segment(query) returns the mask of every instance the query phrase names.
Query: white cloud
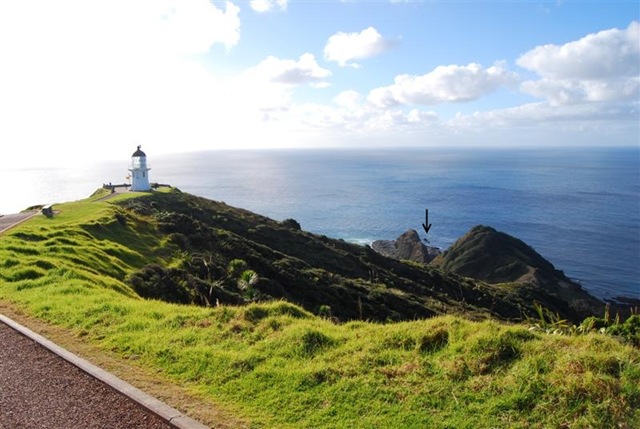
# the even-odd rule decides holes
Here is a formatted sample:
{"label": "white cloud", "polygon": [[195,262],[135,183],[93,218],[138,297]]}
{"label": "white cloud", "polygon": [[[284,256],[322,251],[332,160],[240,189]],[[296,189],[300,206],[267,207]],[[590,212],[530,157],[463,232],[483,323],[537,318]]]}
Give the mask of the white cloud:
{"label": "white cloud", "polygon": [[561,46],[553,45],[546,45],[537,47],[521,56],[517,61],[519,65],[535,72],[544,78],[553,79],[605,79],[610,77],[635,76],[639,74],[640,60],[640,25],[637,21],[631,23],[626,30],[612,29],[588,35],[577,41],[571,42]]}
{"label": "white cloud", "polygon": [[298,60],[284,59],[280,59],[273,56],[268,57],[246,73],[257,79],[264,80],[271,82],[292,85],[298,85],[310,83],[317,83],[330,76],[331,72],[329,70],[321,68],[316,61],[314,55],[305,52]]}
{"label": "white cloud", "polygon": [[459,115],[443,124],[444,128],[456,134],[458,142],[466,141],[470,144],[490,144],[500,146],[531,146],[538,147],[564,145],[601,146],[609,142],[616,145],[637,145],[639,129],[637,108],[599,104],[587,104],[556,106],[550,106],[545,102],[526,104],[511,108],[479,112],[468,115]]}
{"label": "white cloud", "polygon": [[340,93],[335,97],[333,101],[339,106],[349,108],[354,108],[360,106],[361,102],[363,98],[361,94],[354,90],[348,90]]}
{"label": "white cloud", "polygon": [[228,49],[236,45],[240,37],[240,31],[239,8],[231,2],[225,2],[224,10],[216,7],[212,2],[204,0],[182,0],[180,1],[165,1],[163,7],[163,18],[156,34],[157,40],[165,46],[175,47],[176,50],[189,54],[206,52],[213,44],[218,43],[224,44]]}
{"label": "white cloud", "polygon": [[[311,53],[288,59],[269,56],[243,73],[221,76],[213,72],[222,47],[230,50],[240,42],[240,10],[234,3],[204,0],[115,0],[108,2],[26,0],[0,3],[0,137],[5,165],[18,153],[30,162],[39,156],[47,164],[57,157],[65,160],[81,154],[99,159],[129,154],[133,144],[142,144],[152,153],[207,149],[341,144],[359,138],[364,146],[374,141],[384,144],[440,141],[440,137],[459,132],[476,133],[521,127],[544,129],[560,126],[598,130],[625,129],[637,140],[638,96],[638,22],[623,30],[607,30],[562,46],[541,46],[522,56],[519,65],[540,74],[540,79],[523,83],[522,90],[546,100],[541,103],[445,119],[419,106],[474,100],[518,80],[500,62],[487,69],[477,64],[441,66],[423,75],[399,75],[392,84],[367,91],[346,90],[335,95],[323,88],[329,87],[330,70],[322,67]],[[359,33],[338,33],[331,37],[325,49],[325,58],[344,66],[385,51],[392,44],[371,27]],[[336,97],[328,104],[299,102],[297,95]],[[284,8],[285,2],[270,2],[270,8]],[[584,101],[607,101],[611,103],[580,103]]]}
{"label": "white cloud", "polygon": [[581,126],[602,127],[603,123],[613,120],[620,122],[633,123],[637,117],[638,111],[621,106],[609,106],[593,104],[571,105],[551,107],[546,103],[540,102],[538,103],[530,103],[511,108],[480,112],[469,115],[459,115],[450,121],[450,125],[465,128],[476,128],[480,129],[495,128],[541,127],[545,124],[575,124],[572,126]]}
{"label": "white cloud", "polygon": [[328,61],[335,61],[342,67],[348,66],[355,67],[359,67],[359,64],[350,61],[364,59],[378,55],[393,46],[396,42],[384,39],[375,28],[369,27],[358,33],[349,33],[339,32],[331,36],[328,40],[324,50],[324,58]]}
{"label": "white cloud", "polygon": [[176,141],[192,140],[193,145],[205,145],[201,129],[210,119],[235,108],[222,109],[217,97],[225,88],[218,79],[191,58],[196,54],[206,53],[215,44],[231,48],[238,42],[240,25],[237,6],[230,2],[223,3],[221,8],[206,0],[123,1],[115,0],[110,2],[50,1],[0,2],[0,122],[0,140],[18,151],[32,143],[39,147],[34,156],[46,161],[73,156],[78,153],[90,153],[97,157],[112,156],[117,145],[130,146],[132,141],[153,142],[169,151]]}
{"label": "white cloud", "polygon": [[288,0],[251,0],[250,5],[253,10],[260,13],[268,12],[272,10],[276,7],[278,7],[282,10],[286,10],[287,6]]}
{"label": "white cloud", "polygon": [[599,102],[637,100],[640,93],[640,23],[634,21],[624,30],[612,29],[588,35],[578,40],[562,45],[546,45],[537,47],[521,56],[517,61],[518,65],[534,72],[540,76],[539,80],[523,82],[521,90],[531,95],[548,100],[552,105],[559,105],[586,102]]}
{"label": "white cloud", "polygon": [[314,103],[307,103],[300,105],[291,105],[287,112],[281,112],[280,121],[289,123],[292,127],[309,131],[316,134],[316,138],[323,138],[327,141],[323,144],[350,141],[361,138],[364,144],[378,145],[385,142],[389,145],[390,142],[408,144],[407,136],[417,132],[438,128],[441,124],[436,112],[413,109],[409,111],[399,108],[380,109],[372,107],[364,101],[362,95],[355,91],[349,90],[342,92],[334,98],[334,105],[326,105]]}
{"label": "white cloud", "polygon": [[438,121],[438,117],[436,113],[432,111],[423,111],[416,109],[412,109],[406,116],[408,123],[429,123],[433,122]]}
{"label": "white cloud", "polygon": [[332,85],[330,83],[325,81],[321,81],[321,82],[312,83],[310,84],[312,87],[320,89],[328,88]]}
{"label": "white cloud", "polygon": [[388,107],[396,105],[429,105],[447,102],[461,102],[470,101],[492,92],[503,86],[510,86],[516,79],[514,74],[506,70],[500,63],[488,68],[483,68],[480,64],[472,63],[466,66],[451,65],[438,67],[426,74],[418,76],[410,75],[400,75],[396,77],[393,85],[374,89],[369,93],[368,100],[371,104],[380,107]]}
{"label": "white cloud", "polygon": [[223,103],[231,101],[243,110],[242,116],[245,121],[252,118],[261,123],[283,123],[295,107],[295,101],[293,97],[295,87],[305,85],[320,89],[325,88],[330,85],[324,79],[330,76],[331,72],[320,67],[312,54],[304,53],[298,60],[282,59],[270,56],[255,66],[248,69],[240,75],[225,82],[226,91],[221,95]]}
{"label": "white cloud", "polygon": [[521,90],[526,93],[534,96],[538,98],[546,99],[550,104],[555,106],[580,103],[585,102],[604,102],[627,101],[637,100],[640,93],[640,76],[634,77],[593,80],[563,80],[543,79],[535,81],[527,81],[522,83]]}

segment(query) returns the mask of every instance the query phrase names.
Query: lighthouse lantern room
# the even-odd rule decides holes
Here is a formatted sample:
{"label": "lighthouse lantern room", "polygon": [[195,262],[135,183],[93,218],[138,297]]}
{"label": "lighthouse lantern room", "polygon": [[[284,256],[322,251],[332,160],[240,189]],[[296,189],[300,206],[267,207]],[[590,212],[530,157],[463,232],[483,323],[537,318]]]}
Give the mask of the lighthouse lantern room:
{"label": "lighthouse lantern room", "polygon": [[132,162],[130,170],[131,174],[131,184],[130,191],[149,191],[150,189],[148,171],[151,169],[147,167],[146,154],[141,150],[141,146],[139,144],[136,151],[132,155]]}

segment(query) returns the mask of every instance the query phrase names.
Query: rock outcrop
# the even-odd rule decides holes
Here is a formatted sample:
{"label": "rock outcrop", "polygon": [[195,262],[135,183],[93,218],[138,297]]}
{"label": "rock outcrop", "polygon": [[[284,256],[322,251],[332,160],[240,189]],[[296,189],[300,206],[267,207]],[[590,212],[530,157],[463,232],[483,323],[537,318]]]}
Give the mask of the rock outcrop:
{"label": "rock outcrop", "polygon": [[430,265],[453,273],[494,284],[506,283],[519,284],[521,292],[528,288],[531,299],[539,302],[548,308],[561,310],[565,314],[572,314],[572,319],[579,320],[593,314],[602,314],[604,303],[591,295],[576,282],[569,278],[523,241],[487,226],[478,225],[472,228],[469,232],[459,239],[448,249],[432,261]]}
{"label": "rock outcrop", "polygon": [[427,264],[440,254],[440,249],[436,247],[427,246],[422,243],[417,232],[411,229],[404,233],[395,240],[378,240],[373,242],[371,246],[374,250],[385,256],[400,260],[409,260],[421,263]]}

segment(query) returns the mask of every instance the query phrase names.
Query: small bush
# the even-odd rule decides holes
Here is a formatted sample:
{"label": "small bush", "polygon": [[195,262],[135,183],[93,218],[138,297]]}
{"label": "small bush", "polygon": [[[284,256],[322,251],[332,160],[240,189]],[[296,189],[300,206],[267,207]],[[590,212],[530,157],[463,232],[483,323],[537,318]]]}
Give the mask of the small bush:
{"label": "small bush", "polygon": [[332,317],[331,308],[329,305],[322,305],[319,307],[318,314],[320,316],[326,318],[330,318]]}
{"label": "small bush", "polygon": [[242,273],[248,269],[248,265],[244,260],[238,259],[233,259],[228,265],[227,271],[228,275],[232,278],[239,279]]}
{"label": "small bush", "polygon": [[624,340],[630,343],[636,347],[640,347],[640,315],[631,315],[625,322],[621,324],[615,324],[611,326],[606,329],[606,333],[612,335],[620,337]]}
{"label": "small bush", "polygon": [[146,298],[157,299],[169,302],[180,303],[190,303],[190,296],[188,290],[178,281],[180,276],[179,270],[173,269],[168,270],[156,264],[149,264],[136,273],[129,276],[126,281],[134,290],[140,296]]}
{"label": "small bush", "polygon": [[168,242],[177,246],[181,249],[183,250],[187,249],[189,242],[188,238],[183,234],[181,233],[172,233],[168,235]]}
{"label": "small bush", "polygon": [[289,229],[296,230],[301,230],[301,226],[299,222],[294,219],[290,218],[281,222],[281,224],[285,227]]}

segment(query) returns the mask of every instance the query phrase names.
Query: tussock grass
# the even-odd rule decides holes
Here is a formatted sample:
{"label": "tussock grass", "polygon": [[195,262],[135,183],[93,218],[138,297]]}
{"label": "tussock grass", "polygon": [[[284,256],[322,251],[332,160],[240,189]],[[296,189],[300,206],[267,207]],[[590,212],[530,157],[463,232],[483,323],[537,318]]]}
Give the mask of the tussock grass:
{"label": "tussock grass", "polygon": [[175,250],[152,232],[147,220],[124,212],[107,202],[84,201],[57,206],[62,212],[52,219],[37,217],[0,237],[0,298],[49,323],[65,327],[79,337],[138,366],[157,371],[209,399],[211,406],[221,407],[250,422],[252,427],[305,428],[455,428],[640,427],[640,358],[638,350],[606,335],[554,336],[495,321],[473,322],[453,315],[409,322],[382,324],[360,321],[337,324],[283,301],[237,307],[225,306],[202,308],[140,299],[123,281],[125,275],[152,261],[170,263]]}

